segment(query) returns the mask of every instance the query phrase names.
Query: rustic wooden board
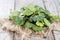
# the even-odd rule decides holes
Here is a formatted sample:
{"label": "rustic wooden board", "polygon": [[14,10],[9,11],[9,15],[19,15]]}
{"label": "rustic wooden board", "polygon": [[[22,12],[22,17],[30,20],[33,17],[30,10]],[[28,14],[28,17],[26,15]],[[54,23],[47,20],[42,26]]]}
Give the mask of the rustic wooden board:
{"label": "rustic wooden board", "polygon": [[[16,7],[13,7],[13,9],[18,10],[23,6],[29,4],[29,3],[33,3],[39,5],[44,8],[48,10],[52,13],[55,14],[60,15],[60,0],[14,0],[16,1],[14,5]],[[20,40],[19,34],[18,36],[15,32],[14,35],[12,38],[11,35],[8,31],[2,31],[2,29],[0,29],[0,40]],[[60,40],[60,27],[57,27],[57,30],[59,31],[52,31],[54,32],[55,40]],[[51,35],[46,38],[48,39],[39,39],[42,40],[54,40],[52,36],[52,33],[49,34]],[[13,32],[12,31],[12,33],[13,33]],[[3,35],[4,35],[4,36],[3,37]],[[13,39],[13,37],[14,37],[14,38]]]}

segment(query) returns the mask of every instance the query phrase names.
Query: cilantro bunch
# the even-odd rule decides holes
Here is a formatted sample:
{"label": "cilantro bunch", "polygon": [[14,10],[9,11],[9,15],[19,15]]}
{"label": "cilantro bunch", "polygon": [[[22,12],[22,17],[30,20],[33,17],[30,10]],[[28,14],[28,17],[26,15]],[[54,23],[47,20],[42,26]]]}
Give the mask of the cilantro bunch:
{"label": "cilantro bunch", "polygon": [[10,16],[9,15],[10,19],[12,19],[16,25],[24,27],[31,29],[35,31],[39,31],[44,29],[43,28],[46,26],[47,28],[52,22],[52,20],[54,20],[58,18],[60,18],[60,17],[57,16],[52,14],[47,10],[43,9],[43,8],[37,5],[32,4],[28,4],[30,5],[25,6],[20,9],[20,11],[12,10],[11,9]]}

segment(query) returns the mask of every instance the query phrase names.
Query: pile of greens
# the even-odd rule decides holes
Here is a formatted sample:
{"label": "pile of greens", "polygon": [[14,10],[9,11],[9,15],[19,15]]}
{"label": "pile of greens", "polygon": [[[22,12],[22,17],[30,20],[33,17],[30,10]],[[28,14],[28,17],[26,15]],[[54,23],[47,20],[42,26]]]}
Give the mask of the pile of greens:
{"label": "pile of greens", "polygon": [[25,6],[20,9],[20,11],[12,10],[11,9],[10,16],[9,15],[10,19],[12,19],[16,25],[24,27],[31,29],[35,31],[39,31],[44,29],[43,28],[46,26],[47,28],[53,21],[51,20],[54,20],[58,18],[60,18],[60,17],[56,16],[57,15],[52,14],[47,10],[44,9],[37,5],[32,4],[28,4],[30,5]]}

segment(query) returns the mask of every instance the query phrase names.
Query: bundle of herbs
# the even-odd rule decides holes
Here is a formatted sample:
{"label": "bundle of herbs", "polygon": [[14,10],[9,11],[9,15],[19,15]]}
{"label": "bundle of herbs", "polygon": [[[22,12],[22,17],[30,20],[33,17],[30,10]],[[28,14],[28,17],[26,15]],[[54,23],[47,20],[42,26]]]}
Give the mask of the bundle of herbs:
{"label": "bundle of herbs", "polygon": [[45,27],[51,26],[49,25],[53,23],[52,19],[53,20],[60,19],[60,17],[54,14],[51,14],[48,10],[44,9],[41,7],[37,5],[32,4],[28,4],[30,5],[25,6],[20,9],[20,11],[12,10],[11,9],[10,16],[9,15],[10,19],[12,19],[14,23],[18,26],[21,26],[25,28],[28,28],[35,31],[39,31],[43,30],[44,26]]}

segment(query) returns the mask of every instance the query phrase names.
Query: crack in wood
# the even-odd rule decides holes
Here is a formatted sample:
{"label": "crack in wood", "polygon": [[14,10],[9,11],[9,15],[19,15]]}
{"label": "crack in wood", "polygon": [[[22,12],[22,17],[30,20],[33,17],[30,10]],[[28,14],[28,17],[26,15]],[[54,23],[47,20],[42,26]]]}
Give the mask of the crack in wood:
{"label": "crack in wood", "polygon": [[43,0],[42,0],[44,8],[46,9],[45,1]]}

